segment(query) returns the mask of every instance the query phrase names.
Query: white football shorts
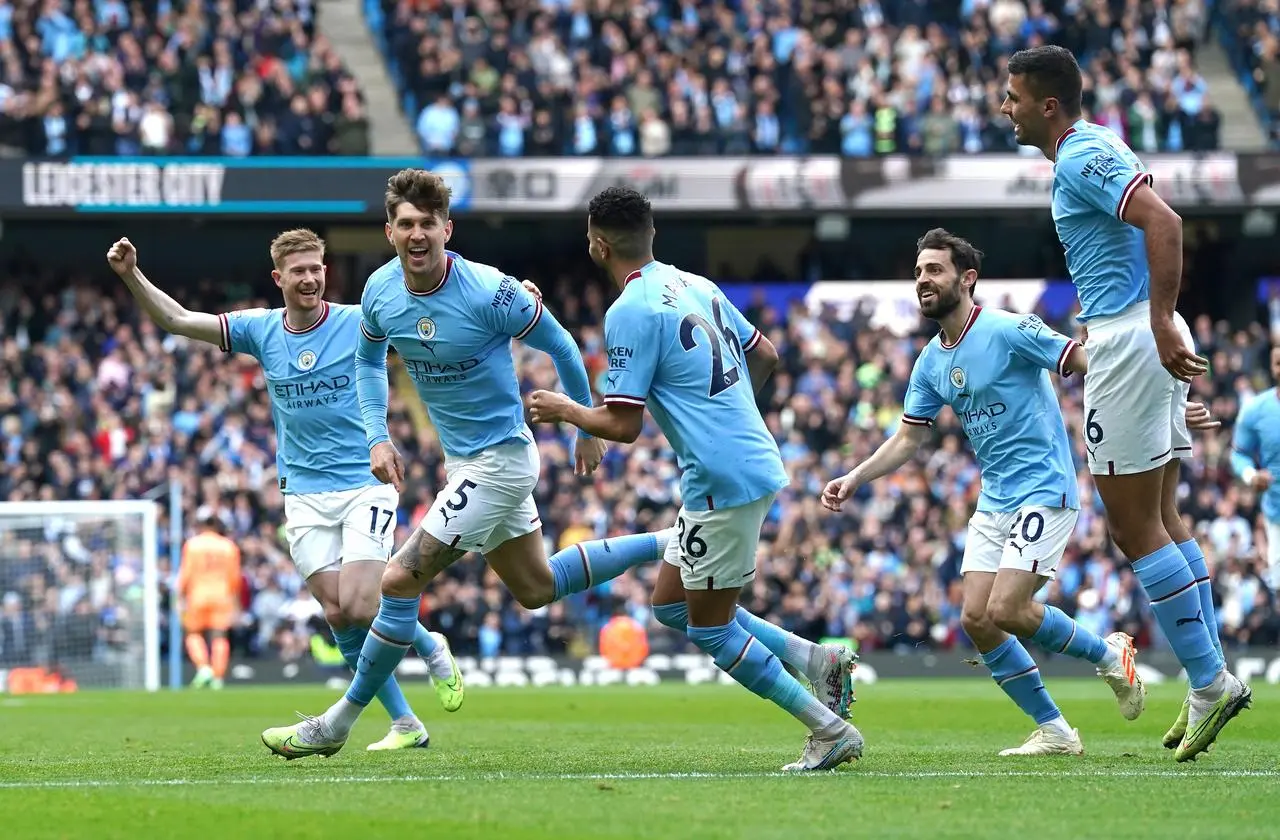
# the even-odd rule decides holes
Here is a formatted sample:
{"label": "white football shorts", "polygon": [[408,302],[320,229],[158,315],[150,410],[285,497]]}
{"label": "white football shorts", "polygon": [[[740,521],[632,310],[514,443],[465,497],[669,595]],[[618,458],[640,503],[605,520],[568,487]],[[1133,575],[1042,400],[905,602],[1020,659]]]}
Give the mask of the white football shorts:
{"label": "white football shorts", "polygon": [[440,491],[420,525],[423,531],[440,542],[460,550],[486,553],[512,539],[523,536],[540,528],[541,522],[533,497],[540,473],[540,455],[530,432],[525,429],[519,440],[495,446],[469,457],[446,457],[447,484]]}
{"label": "white football shorts", "polygon": [[[1190,386],[1172,377],[1161,364],[1150,325],[1150,304],[1141,301],[1117,315],[1091,319],[1087,324],[1088,372],[1084,381],[1084,434],[1090,471],[1095,475],[1124,475],[1141,473],[1162,467],[1172,459],[1191,457],[1193,445],[1184,419]],[[1175,314],[1175,323],[1186,344],[1194,350],[1194,340],[1184,318]]]}
{"label": "white football shorts", "polygon": [[295,567],[305,580],[318,572],[338,571],[342,562],[367,561],[387,562],[393,548],[399,498],[393,486],[380,484],[350,490],[300,494],[286,494],[284,504],[286,538]]}
{"label": "white football shorts", "polygon": [[997,573],[1002,567],[1030,572],[1052,579],[1075,529],[1079,511],[1074,509],[1027,505],[1015,511],[1005,512],[975,512],[970,520],[961,568],[962,574],[973,572]]}
{"label": "white football shorts", "polygon": [[663,561],[680,569],[683,586],[687,590],[730,589],[744,586],[755,578],[756,570],[756,557],[761,528],[773,504],[776,494],[771,494],[742,506],[702,511],[681,508],[678,514],[675,538],[668,541]]}

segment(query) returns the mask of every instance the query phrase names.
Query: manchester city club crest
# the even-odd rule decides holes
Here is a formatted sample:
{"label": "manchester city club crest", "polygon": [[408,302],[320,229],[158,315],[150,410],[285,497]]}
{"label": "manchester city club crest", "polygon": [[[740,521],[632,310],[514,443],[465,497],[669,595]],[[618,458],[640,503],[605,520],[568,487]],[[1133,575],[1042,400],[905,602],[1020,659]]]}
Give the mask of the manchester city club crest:
{"label": "manchester city club crest", "polygon": [[427,317],[421,317],[417,323],[417,333],[421,341],[429,341],[433,339],[436,333],[436,326],[433,320]]}
{"label": "manchester city club crest", "polygon": [[964,389],[966,382],[966,377],[964,371],[958,367],[954,367],[950,373],[950,382],[958,389]]}
{"label": "manchester city club crest", "polygon": [[297,366],[304,371],[309,371],[314,367],[317,361],[317,356],[312,350],[303,350],[297,358]]}

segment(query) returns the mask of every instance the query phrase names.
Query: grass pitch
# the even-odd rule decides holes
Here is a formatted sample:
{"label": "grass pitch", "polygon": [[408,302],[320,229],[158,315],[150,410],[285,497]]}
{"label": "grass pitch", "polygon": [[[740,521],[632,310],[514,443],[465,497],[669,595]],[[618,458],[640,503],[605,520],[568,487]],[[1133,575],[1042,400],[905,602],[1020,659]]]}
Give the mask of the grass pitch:
{"label": "grass pitch", "polygon": [[461,712],[445,716],[423,682],[405,686],[433,736],[431,749],[370,754],[363,747],[383,735],[388,720],[372,706],[341,753],[330,759],[311,758],[288,762],[270,755],[258,740],[261,729],[292,722],[295,709],[319,714],[337,693],[319,688],[253,689],[155,694],[91,692],[74,695],[0,698],[0,821],[4,838],[400,838],[689,838],[996,838],[1034,836],[1035,840],[1158,836],[1252,839],[1280,837],[1280,725],[1275,716],[1280,687],[1256,685],[1254,707],[1231,723],[1213,750],[1195,763],[1178,765],[1158,741],[1177,714],[1185,688],[1172,684],[1153,687],[1144,717],[1127,724],[1100,681],[1049,680],[1049,688],[1086,745],[1084,758],[1001,759],[995,753],[1021,742],[1032,726],[988,680],[901,680],[860,687],[853,717],[868,739],[865,759],[836,773],[794,778],[776,772],[802,748],[803,728],[769,705],[732,686],[616,688],[472,689]]}

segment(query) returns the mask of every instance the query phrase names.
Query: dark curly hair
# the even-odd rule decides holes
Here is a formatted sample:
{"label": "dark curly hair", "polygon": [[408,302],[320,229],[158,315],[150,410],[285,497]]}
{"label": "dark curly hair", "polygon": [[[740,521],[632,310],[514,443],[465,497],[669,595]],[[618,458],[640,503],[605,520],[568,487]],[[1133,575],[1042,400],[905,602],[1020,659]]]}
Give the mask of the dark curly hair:
{"label": "dark curly hair", "polygon": [[944,250],[949,252],[953,264],[957,270],[957,275],[961,276],[969,270],[980,271],[983,253],[965,239],[942,228],[936,228],[930,230],[917,241],[917,257],[923,250]]}
{"label": "dark curly hair", "polygon": [[620,257],[633,259],[645,256],[650,247],[653,228],[653,217],[650,201],[641,193],[628,187],[614,186],[604,190],[591,199],[588,210],[590,224],[598,230],[606,234],[612,248]]}

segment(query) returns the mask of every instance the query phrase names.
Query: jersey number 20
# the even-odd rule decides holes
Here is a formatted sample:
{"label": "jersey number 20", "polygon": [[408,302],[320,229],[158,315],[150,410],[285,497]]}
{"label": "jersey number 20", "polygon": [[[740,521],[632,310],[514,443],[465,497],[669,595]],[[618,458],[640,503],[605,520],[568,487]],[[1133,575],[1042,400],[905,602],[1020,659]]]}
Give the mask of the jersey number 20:
{"label": "jersey number 20", "polygon": [[740,376],[739,368],[731,362],[730,368],[726,372],[722,342],[730,348],[730,353],[734,360],[740,358],[740,345],[734,332],[724,326],[718,298],[712,298],[712,307],[715,323],[708,322],[702,315],[695,313],[687,315],[681,322],[679,335],[682,348],[687,352],[696,348],[698,344],[694,334],[696,329],[702,329],[708,338],[712,357],[711,375],[708,396],[713,397],[738,383]]}

